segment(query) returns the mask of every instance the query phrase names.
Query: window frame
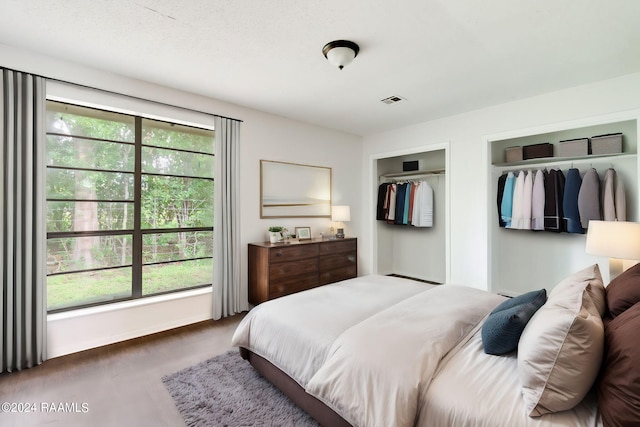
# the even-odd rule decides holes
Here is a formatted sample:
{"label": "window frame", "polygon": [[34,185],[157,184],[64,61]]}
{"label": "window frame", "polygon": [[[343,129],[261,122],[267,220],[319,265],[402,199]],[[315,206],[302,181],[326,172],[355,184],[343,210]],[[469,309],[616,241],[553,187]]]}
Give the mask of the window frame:
{"label": "window frame", "polygon": [[[78,170],[92,172],[124,173],[133,175],[133,200],[107,199],[85,199],[46,197],[47,213],[49,208],[49,202],[83,202],[130,203],[133,207],[133,228],[110,230],[72,231],[46,231],[46,239],[88,237],[117,236],[131,236],[131,263],[114,266],[100,267],[70,271],[47,273],[45,277],[60,275],[66,275],[131,267],[131,295],[123,297],[114,296],[103,301],[97,301],[50,309],[47,303],[47,313],[51,314],[110,304],[211,287],[212,283],[202,284],[147,294],[143,294],[143,270],[145,266],[169,264],[188,261],[210,259],[212,272],[214,252],[211,256],[195,257],[145,263],[143,257],[143,235],[187,232],[211,232],[214,236],[214,217],[211,218],[211,226],[166,228],[142,228],[142,181],[144,176],[174,177],[208,181],[212,182],[212,191],[215,191],[215,172],[211,178],[199,176],[142,172],[142,153],[143,147],[157,148],[169,151],[211,156],[215,166],[215,131],[212,126],[189,124],[179,120],[172,121],[164,118],[158,118],[139,114],[127,113],[104,107],[89,106],[71,101],[47,97],[47,105],[51,102],[68,105],[76,108],[114,113],[134,118],[134,141],[116,141],[91,137],[64,134],[57,132],[46,132],[46,136],[69,137],[104,142],[132,145],[134,149],[134,172],[123,170],[99,169],[46,165],[46,170],[54,169],[63,170]],[[199,151],[144,144],[142,140],[143,120],[147,120],[196,129],[200,131],[211,132],[214,146],[211,154]]]}

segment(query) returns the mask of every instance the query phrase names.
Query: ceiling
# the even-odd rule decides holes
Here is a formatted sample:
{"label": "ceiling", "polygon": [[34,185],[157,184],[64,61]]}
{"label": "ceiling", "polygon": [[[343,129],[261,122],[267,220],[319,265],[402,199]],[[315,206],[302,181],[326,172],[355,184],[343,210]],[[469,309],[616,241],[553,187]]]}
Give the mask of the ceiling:
{"label": "ceiling", "polygon": [[[640,0],[593,0],[571,1],[543,0],[323,0],[93,0],[0,0],[0,43],[202,95],[358,135],[367,135],[547,92],[640,71]],[[330,65],[320,51],[326,42],[344,38],[358,43],[361,51],[352,64],[340,70]],[[389,106],[380,101],[388,96],[398,96],[405,99]]]}

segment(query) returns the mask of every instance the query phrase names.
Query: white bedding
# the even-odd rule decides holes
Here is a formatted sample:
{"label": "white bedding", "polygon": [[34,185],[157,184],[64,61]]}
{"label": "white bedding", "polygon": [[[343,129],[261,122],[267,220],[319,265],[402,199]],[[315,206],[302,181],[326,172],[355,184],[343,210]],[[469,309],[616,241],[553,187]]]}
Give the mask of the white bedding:
{"label": "white bedding", "polygon": [[[415,425],[421,392],[427,389],[440,360],[457,344],[474,330],[482,319],[505,298],[472,288],[450,285],[445,285],[411,297],[374,315],[349,329],[339,336],[332,346],[327,360],[309,382],[306,390],[341,414],[347,421],[356,426],[407,427]],[[375,404],[363,404],[363,402],[375,402]]]}
{"label": "white bedding", "polygon": [[480,330],[483,318],[505,298],[472,288],[450,285],[434,286],[406,279],[372,275],[332,284],[269,301],[256,307],[245,316],[233,336],[232,345],[246,348],[268,360],[295,380],[310,394],[319,398],[354,426],[483,427],[535,427],[570,426],[593,427],[601,425],[594,397],[590,396],[571,411],[531,418],[525,415],[515,356],[491,356],[483,353]]}
{"label": "white bedding", "polygon": [[232,345],[246,348],[268,360],[295,380],[303,387],[324,362],[329,348],[339,335],[349,328],[376,313],[409,297],[433,288],[435,286],[411,280],[388,276],[370,275],[320,287],[265,302],[252,309],[241,322],[232,339]]}
{"label": "white bedding", "polygon": [[515,354],[504,356],[494,356],[483,353],[481,334],[477,332],[467,343],[439,368],[422,401],[417,427],[558,427],[595,427],[601,425],[595,395],[589,395],[572,410],[555,413],[533,418],[526,414],[517,368],[517,358]]}

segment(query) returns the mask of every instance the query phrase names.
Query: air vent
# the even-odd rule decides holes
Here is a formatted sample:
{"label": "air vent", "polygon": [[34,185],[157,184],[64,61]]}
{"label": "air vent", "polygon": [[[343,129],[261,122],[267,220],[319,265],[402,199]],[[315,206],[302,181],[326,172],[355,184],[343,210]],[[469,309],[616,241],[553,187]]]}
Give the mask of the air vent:
{"label": "air vent", "polygon": [[381,100],[382,103],[389,104],[394,104],[401,101],[405,100],[405,99],[399,96],[391,96]]}

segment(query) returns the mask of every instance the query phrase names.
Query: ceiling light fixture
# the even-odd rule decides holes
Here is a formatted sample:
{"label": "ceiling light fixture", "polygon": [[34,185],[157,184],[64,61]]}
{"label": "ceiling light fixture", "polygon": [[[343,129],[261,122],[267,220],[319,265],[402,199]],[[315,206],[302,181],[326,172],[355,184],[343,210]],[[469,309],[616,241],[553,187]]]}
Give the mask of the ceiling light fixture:
{"label": "ceiling light fixture", "polygon": [[354,42],[346,40],[337,40],[327,43],[322,50],[323,54],[328,60],[332,64],[342,70],[346,65],[350,64],[357,55],[359,51],[359,46]]}

